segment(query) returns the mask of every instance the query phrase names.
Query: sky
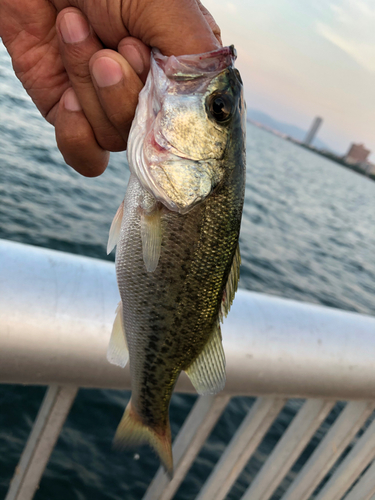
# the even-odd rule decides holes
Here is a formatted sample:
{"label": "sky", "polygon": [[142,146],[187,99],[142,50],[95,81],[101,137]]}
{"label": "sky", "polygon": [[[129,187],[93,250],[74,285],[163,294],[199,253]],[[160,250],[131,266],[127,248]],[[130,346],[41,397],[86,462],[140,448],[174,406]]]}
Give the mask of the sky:
{"label": "sky", "polygon": [[336,152],[342,154],[346,153],[351,142],[362,143],[373,152],[369,159],[375,163],[375,0],[203,0],[204,4],[212,14],[222,31],[223,44],[227,45],[234,44],[238,53],[237,66],[244,82],[247,106],[267,113],[279,120],[297,125],[307,130],[315,116],[321,116],[324,120],[318,136]]}

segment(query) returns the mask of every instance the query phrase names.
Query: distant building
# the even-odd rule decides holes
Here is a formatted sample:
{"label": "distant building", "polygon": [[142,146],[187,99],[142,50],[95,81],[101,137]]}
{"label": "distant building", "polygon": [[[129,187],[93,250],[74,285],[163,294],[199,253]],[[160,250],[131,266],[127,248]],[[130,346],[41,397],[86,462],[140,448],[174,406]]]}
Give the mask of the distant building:
{"label": "distant building", "polygon": [[365,148],[363,144],[356,144],[352,143],[347,154],[345,155],[344,159],[349,163],[354,164],[363,162],[367,162],[366,161],[371,151]]}
{"label": "distant building", "polygon": [[369,163],[371,162],[365,161],[367,162],[361,162],[357,164],[358,167],[362,169],[365,173],[367,175],[375,175],[375,164]]}
{"label": "distant building", "polygon": [[307,134],[303,142],[304,145],[310,146],[312,143],[317,133],[317,132],[323,121],[321,117],[316,117],[313,122],[310,129]]}

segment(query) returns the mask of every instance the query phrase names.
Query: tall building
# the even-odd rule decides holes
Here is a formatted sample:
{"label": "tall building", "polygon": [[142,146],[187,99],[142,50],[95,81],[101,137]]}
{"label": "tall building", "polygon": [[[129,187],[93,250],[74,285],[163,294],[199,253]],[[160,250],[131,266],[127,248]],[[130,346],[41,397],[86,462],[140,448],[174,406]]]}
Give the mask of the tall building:
{"label": "tall building", "polygon": [[305,145],[310,146],[312,143],[317,133],[317,132],[323,121],[321,117],[316,117],[313,122],[303,142]]}
{"label": "tall building", "polygon": [[371,152],[371,151],[365,148],[363,144],[358,144],[352,143],[346,155],[345,156],[345,160],[349,163],[355,164],[356,163],[365,162]]}

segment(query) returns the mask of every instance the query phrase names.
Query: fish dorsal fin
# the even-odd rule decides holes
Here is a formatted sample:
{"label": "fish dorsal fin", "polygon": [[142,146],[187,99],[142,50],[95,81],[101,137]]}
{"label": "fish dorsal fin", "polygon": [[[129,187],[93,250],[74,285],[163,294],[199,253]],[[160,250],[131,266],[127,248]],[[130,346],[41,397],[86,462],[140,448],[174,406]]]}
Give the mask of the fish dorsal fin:
{"label": "fish dorsal fin", "polygon": [[111,252],[118,242],[120,235],[121,225],[123,216],[124,204],[124,200],[120,205],[115,215],[111,225],[109,233],[109,237],[107,247],[107,255]]}
{"label": "fish dorsal fin", "polygon": [[157,267],[161,252],[162,233],[161,222],[161,210],[157,206],[150,212],[143,211],[141,218],[141,234],[143,258],[145,266],[148,272],[153,272]]}
{"label": "fish dorsal fin", "polygon": [[241,262],[240,249],[238,245],[233,258],[232,265],[224,291],[221,308],[219,315],[221,322],[226,317],[230,309],[234,299],[235,294],[237,290],[240,273],[240,266]]}
{"label": "fish dorsal fin", "polygon": [[218,322],[206,345],[195,361],[190,366],[187,370],[185,370],[198,394],[202,395],[211,394],[215,394],[224,388],[226,379],[225,370],[225,357],[222,342],[220,326],[219,322]]}
{"label": "fish dorsal fin", "polygon": [[116,315],[113,326],[110,340],[107,351],[107,359],[110,363],[124,368],[128,362],[129,356],[125,333],[123,324],[122,311],[122,302],[120,301],[117,307],[116,311]]}

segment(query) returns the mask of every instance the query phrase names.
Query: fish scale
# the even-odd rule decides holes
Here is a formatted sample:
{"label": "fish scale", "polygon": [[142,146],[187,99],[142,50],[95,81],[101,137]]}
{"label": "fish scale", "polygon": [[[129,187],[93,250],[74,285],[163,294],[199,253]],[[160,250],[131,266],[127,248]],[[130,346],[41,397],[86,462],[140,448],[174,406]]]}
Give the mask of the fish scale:
{"label": "fish scale", "polygon": [[[129,160],[131,176],[123,204],[114,220],[115,228],[121,223],[118,237],[110,236],[110,241],[117,239],[116,270],[122,305],[120,312],[124,330],[129,354],[132,396],[116,433],[115,440],[121,446],[149,443],[158,453],[167,471],[171,474],[173,468],[168,410],[172,392],[181,371],[185,370],[199,393],[216,393],[225,384],[225,364],[219,321],[228,311],[237,286],[239,260],[238,243],[244,194],[245,168],[244,105],[240,78],[233,66],[233,50],[227,47],[214,52],[201,55],[166,58],[154,51],[151,66],[151,73],[142,92],[129,140]],[[194,114],[197,121],[197,130],[205,130],[196,145],[198,134],[189,134]],[[153,149],[157,137],[167,137],[173,147],[164,142]],[[194,72],[200,82],[193,81],[194,92],[189,94],[189,82]],[[181,109],[188,113],[188,120],[181,114]],[[184,80],[182,70],[189,69]],[[158,119],[165,109],[163,120]]]}

